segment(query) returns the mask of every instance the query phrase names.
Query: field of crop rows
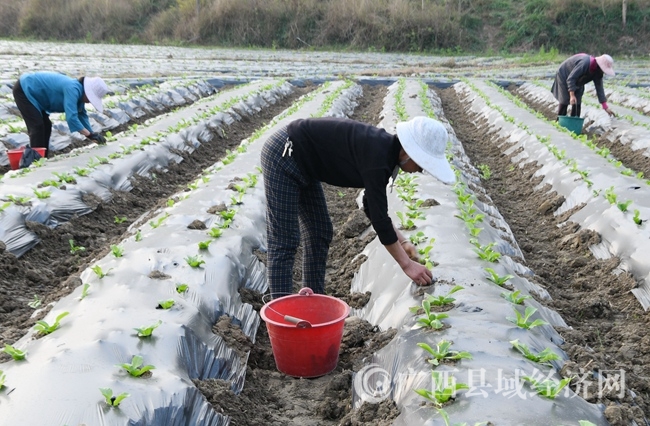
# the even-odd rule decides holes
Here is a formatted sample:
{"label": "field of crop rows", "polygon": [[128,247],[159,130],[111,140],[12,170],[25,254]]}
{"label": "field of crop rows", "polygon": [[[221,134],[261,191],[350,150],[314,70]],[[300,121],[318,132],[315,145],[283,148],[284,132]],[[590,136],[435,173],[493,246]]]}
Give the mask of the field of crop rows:
{"label": "field of crop rows", "polygon": [[[588,89],[583,102],[584,132],[578,136],[557,124],[551,86],[554,66],[529,67],[505,58],[438,58],[412,55],[195,49],[136,46],[93,46],[94,56],[75,56],[79,45],[0,42],[3,64],[0,83],[0,348],[0,424],[53,425],[530,425],[644,425],[650,416],[650,337],[646,336],[650,291],[650,96],[646,64],[630,60],[617,65],[618,77],[606,80],[607,101],[618,116],[610,119]],[[265,202],[259,155],[266,139],[296,118],[344,116],[395,131],[395,124],[420,115],[440,120],[449,132],[448,154],[458,182],[447,186],[427,175],[401,173],[389,193],[389,214],[415,245],[437,281],[433,286],[419,287],[411,282],[380,243],[358,205],[359,189],[324,186],[335,233],[328,261],[327,292],[353,307],[345,325],[338,366],[331,374],[315,379],[294,379],[276,371],[267,331],[259,313],[267,294]],[[9,87],[22,71],[54,69],[71,74],[104,75],[112,93],[104,99],[104,114],[89,110],[92,126],[106,135],[109,143],[99,146],[69,131],[62,116],[53,114],[52,156],[21,170],[10,170],[6,151],[30,143]],[[302,278],[299,258],[294,276],[297,286]]]}

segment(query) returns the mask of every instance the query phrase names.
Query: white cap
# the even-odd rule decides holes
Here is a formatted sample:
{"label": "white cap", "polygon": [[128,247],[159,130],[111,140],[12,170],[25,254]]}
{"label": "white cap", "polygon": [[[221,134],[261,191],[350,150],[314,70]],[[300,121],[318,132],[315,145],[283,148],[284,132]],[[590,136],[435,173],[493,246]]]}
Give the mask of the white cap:
{"label": "white cap", "polygon": [[433,119],[420,116],[422,117],[416,117],[407,122],[398,123],[396,127],[397,135],[404,150],[413,161],[425,171],[444,183],[450,184],[455,182],[455,175],[445,155],[445,151],[448,139],[448,134],[444,126],[439,122]]}
{"label": "white cap", "polygon": [[613,59],[610,55],[604,54],[602,55],[595,58],[595,59],[597,63],[603,72],[608,75],[612,76],[616,75],[613,69]]}
{"label": "white cap", "polygon": [[108,87],[103,80],[99,77],[84,77],[84,91],[86,96],[95,109],[100,113],[103,113],[102,97],[106,95],[109,91]]}

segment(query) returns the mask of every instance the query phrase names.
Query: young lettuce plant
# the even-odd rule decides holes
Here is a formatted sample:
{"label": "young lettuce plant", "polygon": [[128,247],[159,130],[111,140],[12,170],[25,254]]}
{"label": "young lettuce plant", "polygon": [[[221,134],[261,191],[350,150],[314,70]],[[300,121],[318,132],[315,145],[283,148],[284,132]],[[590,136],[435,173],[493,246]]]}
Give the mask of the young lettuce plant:
{"label": "young lettuce plant", "polygon": [[54,323],[50,325],[46,321],[42,320],[37,321],[34,329],[38,332],[43,335],[47,335],[53,332],[59,328],[61,319],[68,315],[70,313],[66,311],[62,313],[57,316]]}
{"label": "young lettuce plant", "polygon": [[69,242],[70,248],[70,252],[71,254],[75,254],[82,251],[85,251],[85,247],[75,245],[75,243],[73,239],[70,239]]}
{"label": "young lettuce plant", "polygon": [[640,226],[643,222],[643,221],[640,217],[640,211],[637,209],[635,209],[633,219],[634,223]]}
{"label": "young lettuce plant", "polygon": [[444,325],[441,320],[449,317],[447,313],[431,313],[431,303],[426,299],[422,301],[422,307],[424,311],[424,317],[418,318],[417,323],[420,327],[423,327],[437,330],[442,328]]}
{"label": "young lettuce plant", "polygon": [[160,309],[165,309],[165,310],[169,309],[174,306],[175,302],[174,299],[169,299],[165,300],[159,301],[157,308]]}
{"label": "young lettuce plant", "polygon": [[122,257],[124,253],[124,248],[120,246],[116,245],[112,245],[110,246],[112,254],[117,258]]}
{"label": "young lettuce plant", "polygon": [[208,231],[208,235],[211,237],[216,238],[220,238],[218,237],[222,236],[223,231],[221,228],[217,227],[213,227]]}
{"label": "young lettuce plant", "polygon": [[427,236],[421,231],[420,231],[415,234],[409,236],[409,239],[411,243],[415,246],[427,240]]}
{"label": "young lettuce plant", "polygon": [[11,356],[14,360],[18,361],[19,360],[24,360],[27,352],[18,349],[9,344],[5,344],[3,351],[4,352]]}
{"label": "young lettuce plant", "polygon": [[144,326],[140,328],[134,328],[137,332],[138,337],[150,337],[155,329],[163,323],[160,319],[159,321],[153,324],[148,326]]}
{"label": "young lettuce plant", "polygon": [[[431,305],[442,306],[453,303],[456,299],[450,296],[454,293],[464,289],[465,288],[459,285],[455,285],[446,295],[438,296],[429,295],[427,298]],[[418,310],[419,310],[419,307],[414,307]],[[412,310],[413,312],[413,308],[409,308]]]}
{"label": "young lettuce plant", "polygon": [[155,369],[155,366],[151,365],[143,365],[143,357],[138,355],[134,355],[132,359],[131,363],[126,363],[118,364],[117,366],[124,368],[131,376],[135,377],[139,377],[148,371]]}
{"label": "young lettuce plant", "polygon": [[501,296],[509,302],[514,304],[517,305],[523,305],[524,301],[532,297],[527,295],[520,296],[521,291],[519,290],[515,290],[517,291],[505,293],[507,292],[505,292],[501,293]]}
{"label": "young lettuce plant", "polygon": [[493,242],[483,246],[479,246],[475,251],[481,259],[491,262],[497,262],[501,255],[499,252],[493,250],[492,247],[497,245]]}
{"label": "young lettuce plant", "polygon": [[471,359],[472,355],[468,352],[464,351],[455,351],[450,349],[452,342],[446,340],[442,340],[437,343],[435,349],[426,343],[417,343],[418,346],[427,352],[431,357],[427,361],[434,366],[438,366],[441,361],[448,360]]}
{"label": "young lettuce plant", "polygon": [[522,379],[530,383],[531,387],[540,395],[549,399],[555,399],[556,397],[561,391],[571,380],[571,378],[564,378],[558,382],[550,379],[539,381],[534,378],[530,376],[523,376]]}
{"label": "young lettuce plant", "polygon": [[2,370],[0,370],[0,391],[4,385],[6,378],[6,376]]}
{"label": "young lettuce plant", "polygon": [[42,301],[39,297],[39,296],[35,294],[33,300],[27,304],[29,305],[28,306],[34,309],[38,308],[41,305]]}
{"label": "young lettuce plant", "polygon": [[46,190],[40,191],[36,189],[33,190],[34,193],[38,199],[46,199],[50,197],[51,195],[51,191]]}
{"label": "young lettuce plant", "polygon": [[105,272],[102,269],[99,265],[94,265],[96,266],[91,267],[91,270],[97,275],[99,279],[101,279],[108,275],[109,273],[113,268],[111,268]]}
{"label": "young lettuce plant", "polygon": [[395,212],[400,220],[401,228],[405,230],[410,230],[416,228],[415,223],[402,212],[398,211],[399,212]]}
{"label": "young lettuce plant", "polygon": [[176,292],[180,294],[184,293],[189,289],[189,285],[188,284],[180,283],[178,284],[176,284]]}
{"label": "young lettuce plant", "polygon": [[518,327],[529,330],[535,327],[548,324],[547,322],[540,319],[537,319],[531,322],[530,318],[538,309],[529,306],[525,308],[525,312],[523,316],[517,309],[517,308],[513,306],[514,311],[516,315],[516,318],[508,317],[507,318],[509,321],[517,325]]}
{"label": "young lettuce plant", "polygon": [[503,286],[506,282],[514,277],[513,275],[509,275],[509,274],[502,276],[501,276],[492,268],[487,267],[489,268],[485,268],[485,271],[488,272],[489,276],[487,276],[487,279],[492,282],[500,286]]}
{"label": "young lettuce plant", "polygon": [[202,241],[198,243],[198,246],[200,250],[207,250],[212,242],[214,240],[205,240],[207,241]]}
{"label": "young lettuce plant", "polygon": [[187,256],[184,260],[193,268],[197,268],[201,266],[203,264],[205,264],[205,260],[201,259],[199,255],[194,255],[196,256]]}
{"label": "young lettuce plant", "polygon": [[540,364],[550,364],[550,361],[557,360],[561,358],[549,348],[546,348],[542,351],[536,354],[531,351],[527,345],[518,341],[518,339],[510,341],[511,345],[517,350],[526,358]]}
{"label": "young lettuce plant", "polygon": [[90,284],[89,283],[85,283],[82,288],[82,290],[79,300],[83,300],[88,295],[89,291]]}
{"label": "young lettuce plant", "polygon": [[468,384],[456,383],[454,378],[432,369],[432,390],[426,389],[415,389],[414,391],[418,394],[431,402],[438,407],[449,401],[450,399],[455,398],[456,393],[458,390],[469,389]]}

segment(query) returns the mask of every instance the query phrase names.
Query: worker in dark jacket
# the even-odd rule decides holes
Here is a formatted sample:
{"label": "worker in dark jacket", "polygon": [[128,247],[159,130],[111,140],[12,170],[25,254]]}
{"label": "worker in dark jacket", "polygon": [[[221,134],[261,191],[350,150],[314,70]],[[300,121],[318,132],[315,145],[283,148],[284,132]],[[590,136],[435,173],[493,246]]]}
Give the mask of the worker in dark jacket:
{"label": "worker in dark jacket", "polygon": [[40,147],[48,149],[52,125],[48,115],[53,112],[64,113],[70,132],[79,132],[84,136],[99,143],[106,143],[105,138],[98,133],[93,132],[83,103],[91,103],[99,113],[103,113],[102,99],[109,91],[104,81],[98,77],[83,77],[75,79],[59,73],[51,72],[36,72],[22,75],[14,85],[13,89],[14,99],[28,128],[31,148]]}
{"label": "worker in dark jacket", "polygon": [[292,294],[292,273],[296,251],[301,239],[303,244],[303,285],[323,295],[327,255],[333,235],[333,227],[328,212],[321,182],[340,187],[364,188],[364,210],[380,240],[408,277],[420,286],[432,283],[432,272],[417,261],[417,250],[393,224],[388,214],[387,185],[390,178],[394,180],[400,169],[409,173],[425,171],[447,184],[454,182],[455,176],[445,156],[448,135],[442,123],[426,117],[417,117],[408,122],[398,123],[395,136],[380,128],[348,119],[338,118],[313,118],[296,120],[273,135],[264,145],[261,156],[267,206],[267,236],[268,240],[267,275],[272,298]]}
{"label": "worker in dark jacket", "polygon": [[559,101],[558,116],[567,114],[568,105],[572,105],[571,115],[579,117],[581,112],[581,100],[584,93],[584,86],[589,82],[593,81],[596,91],[598,99],[605,111],[611,116],[615,116],[615,113],[608,107],[603,85],[603,75],[606,74],[611,76],[615,75],[613,68],[613,60],[610,56],[606,54],[596,57],[591,56],[587,54],[581,53],[572,56],[564,61],[560,66],[556,74],[555,81],[551,90],[554,96]]}

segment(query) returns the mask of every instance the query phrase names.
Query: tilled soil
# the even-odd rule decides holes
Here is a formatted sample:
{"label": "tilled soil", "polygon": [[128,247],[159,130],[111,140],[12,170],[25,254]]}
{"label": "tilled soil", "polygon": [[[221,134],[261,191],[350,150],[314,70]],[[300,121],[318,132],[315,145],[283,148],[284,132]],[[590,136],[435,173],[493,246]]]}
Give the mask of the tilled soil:
{"label": "tilled soil", "polygon": [[[650,338],[645,331],[648,327],[648,316],[630,291],[637,284],[630,275],[618,269],[619,259],[596,260],[589,250],[589,246],[600,241],[600,236],[589,230],[581,230],[577,224],[566,222],[570,214],[556,216],[552,213],[561,205],[561,197],[545,188],[534,190],[541,179],[533,177],[538,166],[530,165],[521,169],[512,163],[509,156],[502,154],[506,147],[498,148],[500,140],[476,117],[467,111],[454,89],[437,90],[443,102],[444,115],[452,122],[457,136],[474,165],[487,164],[493,175],[482,182],[496,206],[509,224],[525,256],[525,264],[535,272],[534,281],[546,289],[552,297],[552,302],[539,301],[560,313],[571,328],[557,330],[566,341],[562,347],[570,357],[561,372],[565,377],[575,377],[571,385],[575,391],[592,403],[603,403],[606,407],[605,415],[612,425],[647,424],[645,417],[650,417]],[[624,370],[626,390],[621,398],[615,390],[598,394],[598,377],[613,378]],[[587,388],[586,381],[591,381],[593,385]]]}

